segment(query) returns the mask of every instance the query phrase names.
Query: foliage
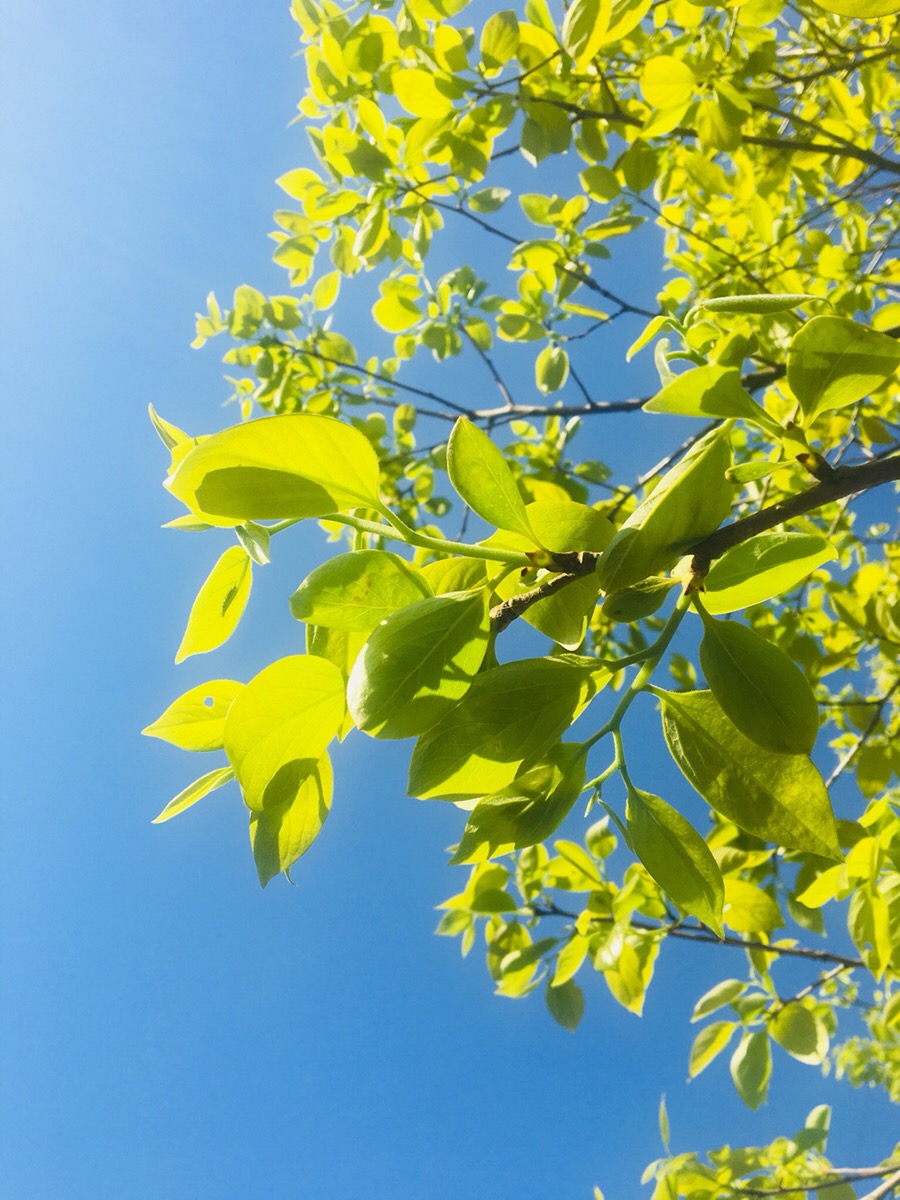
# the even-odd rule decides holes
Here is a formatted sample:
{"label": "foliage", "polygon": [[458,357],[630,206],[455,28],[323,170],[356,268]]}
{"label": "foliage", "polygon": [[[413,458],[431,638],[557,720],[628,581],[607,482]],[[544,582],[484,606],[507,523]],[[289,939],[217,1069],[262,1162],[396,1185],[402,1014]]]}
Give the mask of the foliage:
{"label": "foliage", "polygon": [[[293,865],[318,836],[332,801],[332,750],[354,727],[376,738],[412,738],[409,795],[456,802],[468,811],[452,861],[469,869],[464,888],[444,903],[438,933],[459,938],[465,955],[481,935],[498,994],[518,998],[542,986],[552,1017],[573,1030],[584,1012],[583,974],[596,970],[621,1006],[640,1014],[660,949],[672,938],[745,949],[746,967],[697,1000],[692,1077],[728,1050],[733,1086],[752,1109],[766,1101],[773,1049],[898,1095],[900,932],[900,672],[900,542],[862,494],[900,479],[897,157],[892,155],[898,97],[896,5],[878,0],[756,0],[705,7],[690,0],[574,0],[565,12],[541,0],[467,21],[466,0],[407,0],[401,4],[294,0],[309,82],[298,109],[318,161],[278,180],[291,205],[276,213],[274,260],[286,269],[292,293],[268,297],[244,284],[225,309],[211,295],[194,344],[227,334],[238,424],[198,438],[151,414],[172,459],[166,487],[188,510],[172,526],[234,531],[193,606],[178,659],[219,647],[235,630],[274,537],[306,517],[347,546],[298,583],[290,608],[306,628],[307,653],[276,660],[246,684],[217,679],[180,697],[146,732],[190,751],[224,750],[228,764],[191,783],[157,818],[168,819],[235,777],[243,792],[261,884]],[[649,1168],[659,1198],[799,1194],[821,1186],[842,1198],[864,1179],[896,1182],[896,1157],[860,1172],[834,1170],[823,1156],[829,1117],[818,1108],[798,1135],[763,1148],[668,1157]],[[580,430],[618,413],[686,419],[684,440],[634,482],[613,482],[609,466],[572,449]],[[661,710],[660,744],[709,808],[702,833],[636,762],[622,723],[632,704]],[[652,303],[619,292],[607,264],[617,244],[645,253],[655,226],[667,274]],[[652,344],[660,385],[654,396],[608,399],[596,365],[602,354],[648,355]],[[352,279],[391,346],[381,357],[339,330],[333,308]],[[409,378],[428,351],[446,380],[475,362],[498,394],[495,404],[470,404],[471,384],[432,391]],[[497,659],[518,617],[538,631],[541,653]],[[580,842],[555,835],[582,797],[597,815]],[[812,976],[798,991],[777,982],[784,961],[805,962]],[[478,268],[449,257],[476,235]],[[470,515],[488,530],[464,542]],[[864,1035],[851,1010],[866,1005]],[[827,780],[819,765],[838,754]]]}

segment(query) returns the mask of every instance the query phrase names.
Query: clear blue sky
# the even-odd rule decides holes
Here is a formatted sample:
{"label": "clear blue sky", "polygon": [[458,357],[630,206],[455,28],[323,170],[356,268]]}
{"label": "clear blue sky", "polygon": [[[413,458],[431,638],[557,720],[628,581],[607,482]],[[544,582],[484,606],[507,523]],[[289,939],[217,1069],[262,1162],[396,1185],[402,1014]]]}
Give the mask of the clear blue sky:
{"label": "clear blue sky", "polygon": [[[284,600],[322,552],[316,530],[298,536],[258,584],[243,628],[218,656],[171,665],[192,597],[222,545],[158,529],[175,511],[159,486],[165,458],[146,418],[147,404],[196,433],[226,423],[217,351],[191,352],[192,316],[211,287],[226,298],[239,282],[283,291],[265,235],[280,194],[272,181],[307,154],[301,129],[289,126],[302,83],[288,4],[161,0],[153,5],[15,0],[6,6],[2,74],[2,297],[4,428],[2,441],[4,731],[0,1023],[0,1195],[11,1200],[232,1200],[247,1197],[395,1200],[586,1200],[596,1182],[611,1200],[637,1197],[642,1166],[660,1151],[655,1120],[661,1092],[668,1092],[674,1148],[761,1141],[800,1125],[807,1110],[837,1090],[779,1055],[775,1103],[753,1115],[741,1107],[719,1067],[685,1087],[691,1003],[721,972],[718,958],[686,945],[664,951],[642,1022],[615,1006],[599,977],[587,980],[588,1015],[574,1037],[552,1023],[539,996],[516,1003],[493,997],[480,950],[461,964],[454,942],[433,937],[434,906],[461,885],[443,853],[462,827],[454,807],[405,800],[403,750],[352,739],[339,757],[337,802],[322,838],[296,871],[296,888],[279,879],[261,892],[251,861],[242,806],[231,788],[162,828],[150,818],[199,771],[192,758],[138,734],[179,692],[212,676],[245,679],[301,642]],[[875,1099],[852,1095],[834,1154],[851,1165],[884,1153]],[[631,447],[649,465],[654,447]]]}

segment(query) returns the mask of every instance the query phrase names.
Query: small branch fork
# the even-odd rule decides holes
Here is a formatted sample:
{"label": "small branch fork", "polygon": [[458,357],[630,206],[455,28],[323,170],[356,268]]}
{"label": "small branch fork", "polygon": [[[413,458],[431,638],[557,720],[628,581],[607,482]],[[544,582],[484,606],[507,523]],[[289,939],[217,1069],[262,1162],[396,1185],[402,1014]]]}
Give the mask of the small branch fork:
{"label": "small branch fork", "polygon": [[799,1192],[812,1192],[854,1183],[868,1179],[883,1179],[882,1183],[858,1200],[884,1200],[900,1183],[900,1173],[895,1164],[865,1168],[833,1168],[817,1180],[785,1186],[755,1188],[732,1184],[733,1195],[741,1197],[769,1197],[787,1195],[794,1195]]}
{"label": "small branch fork", "polygon": [[[692,574],[701,578],[706,574],[712,561],[739,544],[786,521],[821,507],[835,500],[854,495],[889,482],[900,480],[900,453],[858,465],[832,468],[825,480],[806,490],[721,528],[692,548]],[[556,569],[560,572],[531,590],[495,606],[491,613],[498,633],[534,604],[559,591],[577,579],[586,577],[596,569],[601,555],[593,553],[554,555]]]}

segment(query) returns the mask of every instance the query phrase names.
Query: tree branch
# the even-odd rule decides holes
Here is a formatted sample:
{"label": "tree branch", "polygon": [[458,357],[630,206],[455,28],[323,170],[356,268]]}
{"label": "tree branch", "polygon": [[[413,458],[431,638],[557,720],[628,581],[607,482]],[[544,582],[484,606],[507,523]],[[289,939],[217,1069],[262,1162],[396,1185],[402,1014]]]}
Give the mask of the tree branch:
{"label": "tree branch", "polygon": [[900,480],[900,453],[859,465],[835,468],[828,479],[804,491],[723,527],[691,548],[694,573],[701,575],[705,574],[712,560],[719,557],[728,550],[786,521],[814,510],[836,500],[868,490],[888,482]]}

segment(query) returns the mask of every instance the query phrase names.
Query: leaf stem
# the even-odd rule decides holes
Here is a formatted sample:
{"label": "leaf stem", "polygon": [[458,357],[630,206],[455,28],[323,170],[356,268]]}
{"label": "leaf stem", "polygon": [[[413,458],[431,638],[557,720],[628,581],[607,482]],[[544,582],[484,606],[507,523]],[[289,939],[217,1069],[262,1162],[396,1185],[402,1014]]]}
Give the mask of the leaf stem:
{"label": "leaf stem", "polygon": [[[447,554],[458,555],[509,564],[516,567],[532,567],[531,561],[521,552],[455,542],[424,534],[407,526],[393,514],[391,525],[382,524],[348,514],[338,513],[325,516],[322,520],[333,521],[370,534]],[[389,510],[384,509],[386,516]]]}

